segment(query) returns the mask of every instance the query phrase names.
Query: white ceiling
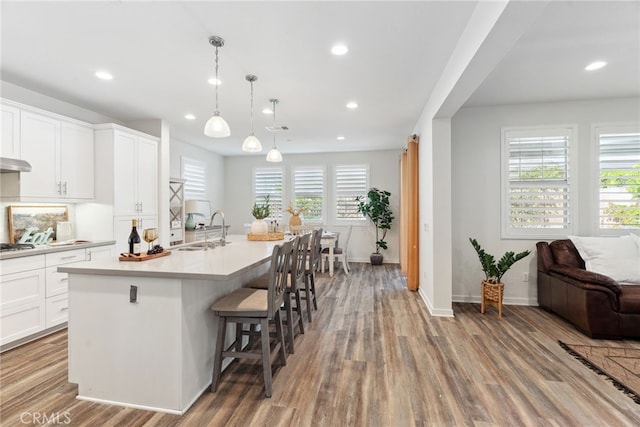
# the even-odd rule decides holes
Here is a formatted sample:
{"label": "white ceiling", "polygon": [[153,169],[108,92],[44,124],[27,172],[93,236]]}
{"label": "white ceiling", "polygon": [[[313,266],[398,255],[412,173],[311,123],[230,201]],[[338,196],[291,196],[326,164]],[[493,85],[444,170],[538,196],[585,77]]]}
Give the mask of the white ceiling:
{"label": "white ceiling", "polygon": [[[273,138],[264,127],[272,124],[272,116],[260,113],[270,98],[278,98],[277,121],[291,130],[277,134],[277,146],[285,153],[300,153],[401,148],[412,130],[477,2],[473,1],[353,2],[138,2],[121,1],[79,2],[1,2],[1,79],[124,121],[162,118],[169,123],[172,137],[226,155],[242,155],[240,145],[249,132],[249,83],[244,79],[247,73],[259,76],[255,86],[254,128],[266,152]],[[571,2],[552,2],[537,21],[467,102],[469,106],[640,95],[640,2]],[[205,81],[214,74],[214,50],[207,41],[212,34],[225,38],[225,46],[220,49],[220,111],[231,127],[232,137],[213,140],[202,135],[204,124],[215,108],[214,88]],[[609,60],[609,66],[589,76],[581,69],[593,59]],[[349,53],[341,58],[332,55],[329,48],[338,41],[349,45]],[[97,69],[107,69],[116,76],[110,83],[97,80],[93,74]],[[354,99],[360,108],[349,111],[344,105]],[[183,116],[192,112],[198,119],[188,122]],[[345,135],[345,141],[335,140],[338,135]]]}

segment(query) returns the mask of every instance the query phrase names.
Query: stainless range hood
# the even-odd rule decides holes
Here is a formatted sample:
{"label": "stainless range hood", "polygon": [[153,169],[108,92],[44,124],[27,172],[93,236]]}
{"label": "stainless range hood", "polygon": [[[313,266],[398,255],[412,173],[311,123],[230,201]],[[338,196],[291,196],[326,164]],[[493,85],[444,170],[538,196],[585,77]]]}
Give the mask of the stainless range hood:
{"label": "stainless range hood", "polygon": [[30,172],[32,168],[30,164],[24,160],[0,157],[0,173],[21,172]]}

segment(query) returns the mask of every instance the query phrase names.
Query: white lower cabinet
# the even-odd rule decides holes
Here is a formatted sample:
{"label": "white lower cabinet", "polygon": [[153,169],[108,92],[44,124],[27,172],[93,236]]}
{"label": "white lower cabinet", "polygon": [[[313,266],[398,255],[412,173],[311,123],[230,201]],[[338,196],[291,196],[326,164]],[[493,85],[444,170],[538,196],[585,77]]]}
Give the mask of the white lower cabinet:
{"label": "white lower cabinet", "polygon": [[18,340],[27,341],[31,335],[39,336],[42,331],[64,324],[68,319],[68,275],[57,271],[58,266],[66,264],[113,256],[114,245],[82,249],[75,249],[38,255],[15,258],[1,261],[0,290],[0,346],[11,348],[10,344]]}

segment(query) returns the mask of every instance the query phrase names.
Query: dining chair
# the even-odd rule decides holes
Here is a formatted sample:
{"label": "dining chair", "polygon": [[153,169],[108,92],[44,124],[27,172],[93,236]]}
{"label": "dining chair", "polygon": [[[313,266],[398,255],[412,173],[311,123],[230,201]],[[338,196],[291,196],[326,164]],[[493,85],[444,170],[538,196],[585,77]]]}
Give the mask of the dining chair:
{"label": "dining chair", "polygon": [[319,229],[314,230],[310,242],[308,258],[306,265],[304,277],[304,294],[301,298],[305,300],[308,320],[310,323],[312,320],[312,305],[315,310],[318,310],[315,283],[315,273],[319,267],[321,255],[321,240],[323,229],[319,227]]}
{"label": "dining chair", "polygon": [[[348,246],[352,232],[353,225],[350,225],[348,229],[346,238],[343,247],[337,247],[333,249],[334,259],[342,262],[343,269],[348,276],[349,272],[349,266],[347,257],[348,253]],[[322,268],[324,272],[324,260],[328,259],[329,253],[329,248],[324,247],[321,252],[323,260],[322,261]]]}
{"label": "dining chair", "polygon": [[[212,380],[211,392],[216,392],[221,376],[222,359],[227,357],[257,359],[261,359],[263,370],[265,394],[268,398],[272,396],[272,371],[271,358],[273,353],[278,352],[282,365],[286,365],[286,352],[280,307],[283,303],[290,267],[293,245],[293,241],[274,246],[272,253],[268,287],[267,289],[257,289],[244,287],[236,290],[216,301],[211,308],[217,317],[218,323]],[[249,346],[242,347],[243,336],[250,334],[252,325],[260,325],[260,338],[261,344],[259,354]],[[236,323],[236,334],[234,342],[228,347],[224,348],[227,323]],[[276,338],[272,345],[269,329],[269,323],[275,324]],[[244,331],[243,324],[250,324],[250,331]]]}

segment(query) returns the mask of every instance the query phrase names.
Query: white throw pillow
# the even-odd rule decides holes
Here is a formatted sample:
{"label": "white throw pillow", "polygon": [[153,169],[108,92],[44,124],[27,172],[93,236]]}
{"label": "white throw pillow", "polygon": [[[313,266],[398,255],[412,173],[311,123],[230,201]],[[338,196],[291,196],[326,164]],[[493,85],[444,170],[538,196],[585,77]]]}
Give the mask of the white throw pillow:
{"label": "white throw pillow", "polygon": [[606,275],[619,282],[623,282],[640,283],[640,249],[635,237],[631,236],[613,237],[591,237],[569,236],[569,238],[574,244],[581,256],[585,262],[586,270]]}

